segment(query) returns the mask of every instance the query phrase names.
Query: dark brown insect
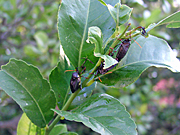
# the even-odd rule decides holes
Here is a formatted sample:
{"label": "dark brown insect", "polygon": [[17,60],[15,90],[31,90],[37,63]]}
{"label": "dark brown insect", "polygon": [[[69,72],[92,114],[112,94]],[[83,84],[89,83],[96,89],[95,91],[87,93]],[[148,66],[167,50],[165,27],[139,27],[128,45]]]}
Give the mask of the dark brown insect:
{"label": "dark brown insect", "polygon": [[[73,93],[79,89],[79,88],[82,89],[81,80],[81,76],[82,78],[81,74],[82,74],[86,71],[86,67],[84,66],[87,60],[91,62],[93,65],[94,63],[93,62],[88,59],[89,58],[82,58],[85,59],[85,60],[82,65],[82,66],[78,68],[81,68],[81,72],[80,73],[77,67],[75,71],[77,72],[75,72],[73,73],[71,78],[70,83],[71,92]],[[74,71],[75,70],[68,70],[70,71]]]}
{"label": "dark brown insect", "polygon": [[126,54],[130,46],[131,42],[131,40],[129,39],[125,39],[120,45],[118,52],[116,56],[116,60],[119,62]]}
{"label": "dark brown insect", "polygon": [[[123,40],[123,41],[120,45],[118,52],[116,56],[116,60],[119,62],[125,55],[127,52],[131,43],[131,40],[130,39],[127,39]],[[104,64],[102,61],[100,66],[99,66],[95,75],[100,74],[105,74],[110,70],[114,68],[117,64],[110,66],[109,68],[103,69],[104,65]],[[115,54],[111,52],[110,51],[109,55],[111,54]]]}
{"label": "dark brown insect", "polygon": [[[115,58],[118,62],[122,60],[126,54],[130,46],[131,42],[131,41],[130,39],[124,39],[123,41],[120,39],[122,42],[120,45],[119,50],[118,48],[118,53],[116,54],[116,58]],[[104,64],[102,61],[101,64],[98,68],[96,73],[95,76],[98,74],[105,74],[110,70],[114,68],[117,64],[113,65],[106,69],[103,69],[104,65]],[[147,32],[146,32],[144,27],[138,26],[140,27],[135,28],[135,30],[138,29],[142,30],[141,34],[145,37],[149,36],[148,35]],[[114,55],[113,51],[110,51],[108,55],[112,56]],[[133,38],[132,40],[133,40],[138,44],[140,48],[142,48]],[[112,50],[114,49],[112,48],[111,48]]]}
{"label": "dark brown insect", "polygon": [[100,66],[99,66],[95,75],[100,74],[104,74],[108,72],[110,70],[114,68],[117,64],[110,66],[109,68],[103,69],[104,65],[104,63],[102,61]]}
{"label": "dark brown insect", "polygon": [[[119,62],[126,54],[130,46],[131,42],[131,40],[129,39],[125,39],[125,41],[124,39],[120,45],[120,47],[116,56],[116,60]],[[141,34],[145,37],[149,36],[148,35],[144,27],[140,26],[134,29],[141,29],[139,30],[143,29],[142,30]],[[132,38],[131,39],[135,41],[133,42],[135,42],[140,46],[138,47],[143,48],[138,44],[140,43],[138,43]]]}
{"label": "dark brown insect", "polygon": [[73,73],[70,81],[70,86],[72,93],[73,93],[80,88],[81,89],[82,89],[80,76],[79,73],[79,71],[77,71]]}

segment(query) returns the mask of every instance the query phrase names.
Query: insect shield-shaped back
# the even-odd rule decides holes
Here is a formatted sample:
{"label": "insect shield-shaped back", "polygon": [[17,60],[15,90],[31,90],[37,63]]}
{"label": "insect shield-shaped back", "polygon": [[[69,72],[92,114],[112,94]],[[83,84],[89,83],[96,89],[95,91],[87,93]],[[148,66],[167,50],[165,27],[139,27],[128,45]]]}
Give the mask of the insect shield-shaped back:
{"label": "insect shield-shaped back", "polygon": [[[79,88],[82,89],[81,80],[82,75],[86,70],[86,66],[84,66],[86,62],[87,61],[91,62],[93,65],[94,63],[86,57],[81,58],[84,59],[85,59],[85,60],[81,66],[82,67],[77,67],[75,71],[77,71],[73,73],[70,81],[70,86],[72,93],[73,93],[79,89]],[[81,68],[81,71],[77,70],[80,68]]]}
{"label": "insect shield-shaped back", "polygon": [[72,75],[70,82],[70,86],[72,93],[73,93],[79,89],[79,88],[82,89],[80,77],[78,73],[79,72],[74,72]]}
{"label": "insect shield-shaped back", "polygon": [[120,45],[120,47],[116,56],[116,60],[119,62],[126,54],[128,50],[131,43],[131,40],[129,39],[125,39]]}
{"label": "insect shield-shaped back", "polygon": [[110,66],[109,68],[103,69],[104,65],[104,63],[102,61],[100,66],[99,66],[95,75],[101,74],[105,74],[110,70],[114,68],[117,64]]}

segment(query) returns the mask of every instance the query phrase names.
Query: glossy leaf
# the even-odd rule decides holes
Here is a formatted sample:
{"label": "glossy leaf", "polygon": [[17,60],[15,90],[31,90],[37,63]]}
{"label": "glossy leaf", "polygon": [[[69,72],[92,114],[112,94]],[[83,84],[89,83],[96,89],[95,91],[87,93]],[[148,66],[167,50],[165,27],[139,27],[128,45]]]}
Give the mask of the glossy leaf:
{"label": "glossy leaf", "polygon": [[[156,24],[159,26],[159,25],[168,24],[167,26],[168,28],[168,25],[175,23],[180,23],[180,16],[179,18],[180,14],[180,11],[176,12],[167,17]],[[180,25],[179,26],[180,28]]]}
{"label": "glossy leaf", "polygon": [[71,104],[71,106],[67,109],[71,109],[71,110],[75,108],[76,107],[77,107],[83,103],[87,101],[88,98],[92,95],[93,91],[96,87],[97,86],[97,82],[94,82],[94,83],[87,87],[85,87],[80,91]]}
{"label": "glossy leaf", "polygon": [[123,135],[133,135],[137,134],[136,129],[135,123],[134,122],[130,117],[129,113],[128,113],[123,105],[116,99],[106,94],[95,94],[86,102],[82,104],[75,110],[71,112],[56,110],[52,109],[60,115],[64,117],[68,120],[73,121],[81,122],[96,132],[97,132],[103,135],[116,135],[114,134]]}
{"label": "glossy leaf", "polygon": [[51,91],[50,86],[47,80],[44,79],[37,68],[24,62],[21,60],[11,59],[9,63],[6,65],[2,66],[2,70],[0,72],[0,87],[11,97],[19,104],[22,109],[33,123],[40,127],[45,127],[52,118],[53,116],[53,112],[49,109],[54,108],[55,108],[56,100],[53,91]]}
{"label": "glossy leaf", "polygon": [[103,60],[104,58],[104,65],[103,69],[109,68],[109,67],[118,63],[117,60],[116,60],[110,56],[108,55],[104,55],[98,54],[97,56],[102,58]]}
{"label": "glossy leaf", "polygon": [[179,18],[180,14],[180,11],[178,11],[174,13],[162,20],[157,23],[152,24],[148,27],[146,31],[148,32],[152,29],[158,26],[166,24],[168,28],[179,28],[180,26],[180,16]]}
{"label": "glossy leaf", "polygon": [[99,54],[97,53],[103,54],[104,53],[103,46],[103,36],[101,31],[97,26],[93,26],[89,28],[88,31],[88,37],[87,41],[93,43],[91,44],[95,44],[94,55]]}
{"label": "glossy leaf", "polygon": [[132,10],[133,9],[125,5],[120,5],[122,4],[118,3],[113,7],[112,5],[108,4],[107,5],[108,8],[111,15],[116,23],[117,26],[119,26],[127,22],[130,18]]}
{"label": "glossy leaf", "polygon": [[35,135],[35,134],[39,135],[43,135],[45,132],[45,128],[42,128],[42,129],[38,127],[30,121],[28,117],[27,117],[25,113],[23,113],[19,121],[17,129],[17,135]]}
{"label": "glossy leaf", "polygon": [[[86,42],[87,36],[88,27],[94,26],[98,26],[102,31],[102,33],[106,33],[102,36],[104,36],[104,42],[106,42],[110,36],[111,36],[114,31],[112,30],[115,28],[115,24],[112,17],[111,16],[108,11],[107,7],[102,4],[98,1],[90,0],[79,0],[78,2],[74,0],[64,0],[61,5],[59,9],[58,16],[58,31],[60,40],[66,55],[69,59],[74,67],[80,67],[83,61],[80,58],[87,57],[92,61],[95,63],[98,60],[91,54],[93,54],[94,46]],[[117,0],[106,0],[106,3],[112,4],[113,5],[119,1]],[[86,68],[90,68],[94,66],[92,65],[88,66]]]}
{"label": "glossy leaf", "polygon": [[140,44],[142,48],[140,48],[134,41],[131,45],[126,55],[118,65],[113,69],[111,74],[108,74],[101,78],[101,79],[105,84],[112,85],[117,85],[114,87],[123,87],[128,85],[132,83],[136,80],[137,80],[144,70],[151,66],[167,68],[174,72],[180,72],[180,63],[178,59],[176,57],[172,50],[167,43],[167,42],[159,38],[150,35],[148,38],[144,38],[143,36],[139,36],[135,38],[134,39]]}
{"label": "glossy leaf", "polygon": [[66,102],[68,98],[67,96],[70,90],[70,80],[73,72],[74,72],[76,71],[72,71],[64,72],[67,70],[74,70],[74,69],[67,60],[66,56],[62,54],[60,54],[60,57],[58,65],[53,69],[49,77],[50,85],[51,83],[52,89],[53,89],[56,96],[58,106],[61,110],[62,107]]}
{"label": "glossy leaf", "polygon": [[104,59],[105,63],[104,61],[104,69],[108,68],[109,67],[118,63],[117,60],[116,60],[110,56],[108,55],[104,55],[103,43],[102,39],[103,41],[103,36],[101,31],[98,27],[94,26],[92,27],[90,27],[88,31],[88,38],[87,40],[93,44],[95,44],[94,56],[98,57],[102,57],[100,58]]}
{"label": "glossy leaf", "polygon": [[49,135],[59,135],[63,133],[66,133],[67,132],[67,128],[66,124],[57,124],[59,125],[55,125],[55,126],[52,130]]}

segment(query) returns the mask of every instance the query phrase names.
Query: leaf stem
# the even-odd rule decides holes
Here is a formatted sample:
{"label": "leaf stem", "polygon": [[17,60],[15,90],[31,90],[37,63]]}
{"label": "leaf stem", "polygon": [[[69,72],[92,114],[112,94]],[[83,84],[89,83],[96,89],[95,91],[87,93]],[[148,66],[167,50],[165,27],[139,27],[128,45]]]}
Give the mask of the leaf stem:
{"label": "leaf stem", "polygon": [[119,42],[119,38],[120,40],[124,35],[130,26],[132,24],[129,23],[125,29],[121,34],[121,35],[118,36],[112,44],[111,46],[105,54],[106,55],[108,55],[110,48],[114,48]]}
{"label": "leaf stem", "polygon": [[64,106],[63,105],[62,111],[66,111],[71,104],[74,99],[80,91],[80,90],[79,88],[76,92],[72,93],[70,97]]}
{"label": "leaf stem", "polygon": [[[114,48],[119,42],[119,39],[122,38],[130,26],[132,24],[129,23],[123,32],[124,33],[120,33],[122,34],[116,38],[114,42],[113,42],[111,46],[105,54],[106,55],[108,55],[110,48]],[[99,61],[98,61],[93,69],[87,78],[90,78],[91,78],[94,73],[96,70],[99,65],[100,67],[101,61],[102,63],[102,58],[99,58]],[[88,86],[94,82],[94,79],[90,80],[90,81],[87,79],[83,82],[83,87]]]}
{"label": "leaf stem", "polygon": [[[80,91],[80,89],[79,89],[74,93],[72,93],[70,97],[64,106],[63,105],[62,111],[66,111],[74,99]],[[46,131],[45,135],[49,135],[50,132],[59,121],[61,117],[62,116],[58,115],[56,117],[50,125],[49,128],[46,129]]]}
{"label": "leaf stem", "polygon": [[[137,29],[134,29],[126,34],[126,32],[130,26],[131,24],[129,23],[121,35],[118,36],[113,43],[112,42],[111,48],[113,48],[119,43],[119,39],[123,38],[121,37],[127,38],[131,38],[136,36],[140,34],[141,33],[136,33],[132,35],[130,34],[132,33]],[[66,103],[61,110],[64,111],[66,111],[80,91],[80,89],[79,89],[74,93],[72,93],[70,97]],[[49,135],[50,132],[59,121],[61,117],[60,115],[57,115],[53,121],[49,126],[49,128],[47,125],[45,135]],[[94,73],[100,65],[102,61],[102,58],[99,58],[99,59],[95,66],[91,72],[88,76],[87,78],[91,78]],[[89,79],[87,79],[83,82],[82,87],[85,87],[91,85],[94,81],[94,79],[93,79],[89,81]],[[109,53],[110,47],[107,52],[104,54],[107,55]]]}
{"label": "leaf stem", "polygon": [[[80,91],[80,89],[79,89],[74,93],[72,93],[70,97],[64,106],[63,105],[62,111],[66,111],[74,99]],[[61,117],[60,115],[57,115],[55,119],[53,121],[49,126],[49,127],[46,128],[46,132],[45,135],[49,135],[50,132],[59,121]],[[99,58],[99,61],[98,61],[93,69],[89,75],[88,78],[92,78],[91,77],[96,70],[98,66],[100,66],[102,60],[103,59]],[[86,79],[83,83],[83,87],[87,86],[89,84],[85,84],[90,80]],[[91,80],[90,82],[92,82]]]}
{"label": "leaf stem", "polygon": [[[91,72],[91,74],[90,72],[87,78],[91,78],[95,71],[96,71],[97,67],[99,67],[101,63],[102,59],[103,58],[99,58],[99,59],[95,66]],[[87,79],[83,82],[82,87],[89,86],[89,82],[88,84],[89,79]],[[94,80],[91,80],[91,84],[92,82]]]}
{"label": "leaf stem", "polygon": [[[79,89],[74,93],[72,93],[70,97],[64,106],[63,105],[62,111],[66,111],[74,99],[80,91],[80,89]],[[61,117],[62,116],[58,115],[56,117],[50,125],[49,128],[46,129],[46,131],[45,135],[48,135],[50,132],[54,127],[60,119]],[[100,66],[102,60],[100,57],[99,60],[96,64],[95,66],[89,75],[88,78],[92,78],[90,77],[94,74],[90,74],[93,73],[94,73],[98,66]],[[89,81],[88,80],[87,78],[83,83],[84,84],[83,87],[87,86],[89,84],[85,84]]]}

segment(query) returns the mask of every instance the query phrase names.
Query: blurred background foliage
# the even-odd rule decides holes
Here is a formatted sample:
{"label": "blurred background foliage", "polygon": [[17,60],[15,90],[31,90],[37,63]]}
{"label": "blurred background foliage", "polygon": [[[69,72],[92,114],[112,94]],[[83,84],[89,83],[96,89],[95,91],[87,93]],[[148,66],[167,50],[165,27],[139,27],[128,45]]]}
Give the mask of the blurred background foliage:
{"label": "blurred background foliage", "polygon": [[[46,79],[47,78],[52,68],[54,68],[58,60],[60,42],[59,44],[57,29],[57,15],[59,3],[59,0],[53,0],[49,1],[45,0],[33,0],[29,1],[25,0],[0,0],[0,66],[7,63],[10,58],[15,58],[23,60],[38,67]],[[140,135],[165,135],[172,134],[176,135],[180,134],[180,74],[174,73],[166,69],[159,68],[159,69],[153,67],[146,70],[136,82],[126,88],[120,89],[115,89],[99,84],[95,91],[96,92],[105,92],[117,98],[126,106],[127,110],[135,121],[138,127],[138,131]],[[177,11],[180,10],[180,0],[121,0],[121,2],[133,8],[133,13],[129,22],[131,22],[131,27],[143,26],[147,27],[152,23],[156,23],[160,20]],[[16,125],[22,112],[18,105],[0,89],[0,134],[5,135],[16,134]],[[168,29],[164,26],[161,26],[150,31],[150,34],[160,37],[166,40],[177,55],[177,57],[180,57],[180,29]],[[80,123],[66,121],[62,121],[62,123],[68,123],[68,129],[72,131],[77,131],[81,135],[89,134],[94,135],[96,134]]]}

